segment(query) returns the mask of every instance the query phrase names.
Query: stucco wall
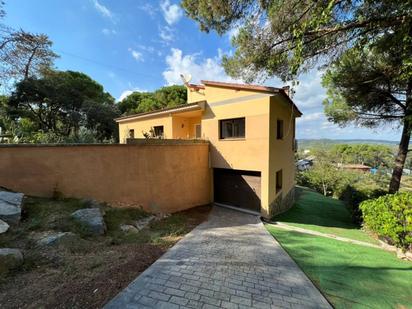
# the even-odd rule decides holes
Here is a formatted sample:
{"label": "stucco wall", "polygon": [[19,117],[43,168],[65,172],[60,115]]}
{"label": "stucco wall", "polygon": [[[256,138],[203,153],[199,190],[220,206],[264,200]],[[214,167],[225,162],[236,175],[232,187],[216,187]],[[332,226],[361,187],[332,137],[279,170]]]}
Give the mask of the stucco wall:
{"label": "stucco wall", "polygon": [[135,138],[144,138],[143,132],[148,133],[155,126],[164,126],[164,138],[173,138],[172,129],[172,118],[169,114],[165,116],[148,118],[141,121],[132,120],[119,123],[119,139],[120,143],[126,143],[126,139],[128,138],[129,130],[134,129]]}
{"label": "stucco wall", "polygon": [[174,212],[210,202],[210,174],[208,153],[209,143],[179,144],[168,145],[166,141],[162,145],[95,145],[55,146],[0,146],[0,186],[30,195],[48,197],[52,196],[55,190],[66,197],[91,198],[120,206],[141,206],[145,209],[152,212]]}
{"label": "stucco wall", "polygon": [[[290,200],[293,199],[293,192],[290,194],[295,185],[295,172],[294,151],[293,146],[294,142],[295,116],[290,106],[282,96],[272,96],[270,104],[270,128],[271,136],[269,140],[269,200],[268,202],[270,206],[268,216],[271,216],[279,212],[279,209],[284,210],[289,205],[291,205]],[[283,181],[282,190],[276,193],[276,171],[282,170]],[[283,139],[278,140],[276,135],[277,129],[277,120],[283,120],[284,126],[284,134]],[[284,202],[286,205],[278,206]]]}
{"label": "stucco wall", "polygon": [[[210,141],[211,157],[211,163],[213,168],[225,168],[243,170],[256,171],[261,172],[261,210],[262,214],[267,214],[269,205],[269,176],[268,172],[269,166],[269,139],[272,134],[269,129],[269,109],[270,95],[248,91],[227,89],[218,87],[212,87],[206,86],[207,102],[206,107],[202,121],[202,135]],[[245,138],[237,139],[219,139],[219,120],[245,117]]]}

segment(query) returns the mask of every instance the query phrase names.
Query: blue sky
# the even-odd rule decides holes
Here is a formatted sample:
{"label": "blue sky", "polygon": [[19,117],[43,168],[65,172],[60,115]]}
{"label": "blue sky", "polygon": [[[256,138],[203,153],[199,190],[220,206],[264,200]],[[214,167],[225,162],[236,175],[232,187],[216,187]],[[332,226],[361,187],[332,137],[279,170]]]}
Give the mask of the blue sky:
{"label": "blue sky", "polygon": [[[21,28],[27,31],[47,34],[54,43],[53,50],[61,56],[56,62],[56,68],[63,70],[74,70],[84,72],[100,83],[118,100],[134,90],[143,90],[150,91],[165,85],[181,84],[180,73],[193,75],[192,83],[204,79],[233,82],[225,73],[220,64],[221,55],[231,52],[230,38],[235,30],[221,37],[213,33],[200,32],[198,25],[187,17],[181,9],[177,0],[35,0],[6,0],[6,24],[15,28]],[[321,85],[321,72],[314,70],[300,77],[300,83],[293,99],[305,115],[298,121],[297,138],[381,139],[398,140],[400,135],[399,130],[388,127],[371,130],[353,127],[341,128],[328,122],[323,114],[322,101],[325,97],[325,92]],[[264,83],[276,87],[282,86],[282,82],[275,77]]]}

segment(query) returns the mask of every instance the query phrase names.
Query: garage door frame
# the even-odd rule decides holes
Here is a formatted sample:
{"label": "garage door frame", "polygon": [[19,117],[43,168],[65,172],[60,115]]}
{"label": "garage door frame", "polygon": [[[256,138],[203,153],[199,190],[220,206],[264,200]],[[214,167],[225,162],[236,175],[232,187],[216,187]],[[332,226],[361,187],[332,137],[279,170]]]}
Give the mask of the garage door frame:
{"label": "garage door frame", "polygon": [[237,209],[250,211],[256,213],[260,213],[261,209],[261,171],[239,170],[235,169],[213,168],[214,198],[214,202],[218,204],[227,205]]}

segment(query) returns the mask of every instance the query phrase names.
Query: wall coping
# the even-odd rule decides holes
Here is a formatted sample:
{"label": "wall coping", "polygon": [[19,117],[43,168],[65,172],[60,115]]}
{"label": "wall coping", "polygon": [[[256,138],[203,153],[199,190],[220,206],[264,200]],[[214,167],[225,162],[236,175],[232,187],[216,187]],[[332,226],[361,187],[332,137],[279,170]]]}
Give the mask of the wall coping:
{"label": "wall coping", "polygon": [[125,147],[148,146],[162,146],[195,145],[206,145],[210,143],[205,140],[192,140],[170,139],[128,139],[127,144],[123,144],[95,143],[72,143],[50,144],[32,144],[28,143],[14,144],[0,144],[0,148],[22,148],[27,147],[31,148],[40,147],[85,147],[89,146],[106,147]]}
{"label": "wall coping", "polygon": [[127,138],[126,140],[126,144],[129,145],[183,145],[204,144],[208,144],[209,142],[210,141],[199,139],[160,139],[132,138]]}

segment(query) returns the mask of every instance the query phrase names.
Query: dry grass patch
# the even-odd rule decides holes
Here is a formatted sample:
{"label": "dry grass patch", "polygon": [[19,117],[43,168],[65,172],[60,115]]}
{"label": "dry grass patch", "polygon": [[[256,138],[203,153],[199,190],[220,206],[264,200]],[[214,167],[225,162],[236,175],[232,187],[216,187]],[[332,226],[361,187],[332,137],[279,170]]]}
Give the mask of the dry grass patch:
{"label": "dry grass patch", "polygon": [[[50,199],[28,198],[25,203],[23,219],[19,227],[13,227],[6,233],[0,236],[0,247],[10,247],[22,249],[25,259],[23,267],[17,271],[9,273],[0,277],[0,303],[2,308],[100,308],[164,253],[170,247],[191,230],[206,219],[210,210],[210,206],[204,206],[177,213],[163,219],[154,221],[138,233],[126,233],[119,229],[120,224],[130,224],[149,215],[139,209],[115,209],[103,205],[108,232],[103,236],[93,236],[69,217],[75,210],[89,206],[84,202],[72,199],[54,200]],[[50,246],[38,246],[36,240],[39,234],[51,232],[74,232],[77,237],[65,239],[56,245]]]}

